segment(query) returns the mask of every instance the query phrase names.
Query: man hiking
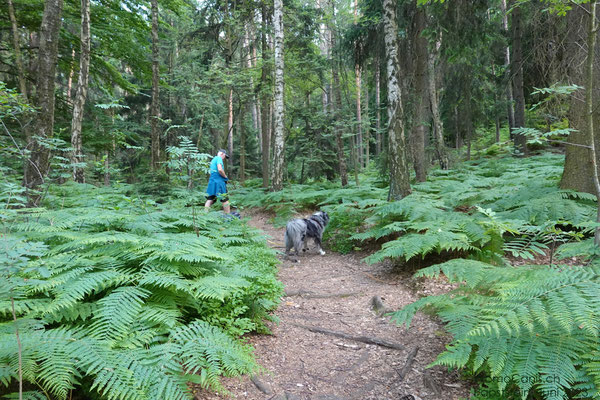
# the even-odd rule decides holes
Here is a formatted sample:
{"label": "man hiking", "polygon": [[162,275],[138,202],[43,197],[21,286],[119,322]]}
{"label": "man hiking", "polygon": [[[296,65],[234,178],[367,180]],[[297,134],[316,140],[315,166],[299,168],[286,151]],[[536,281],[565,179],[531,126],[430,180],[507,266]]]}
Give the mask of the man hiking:
{"label": "man hiking", "polygon": [[207,195],[206,196],[207,200],[205,206],[206,211],[208,211],[217,198],[221,201],[224,213],[229,214],[230,212],[230,206],[227,191],[227,185],[228,178],[224,170],[224,159],[229,157],[225,149],[220,149],[217,154],[212,160],[210,164],[210,177],[206,191]]}

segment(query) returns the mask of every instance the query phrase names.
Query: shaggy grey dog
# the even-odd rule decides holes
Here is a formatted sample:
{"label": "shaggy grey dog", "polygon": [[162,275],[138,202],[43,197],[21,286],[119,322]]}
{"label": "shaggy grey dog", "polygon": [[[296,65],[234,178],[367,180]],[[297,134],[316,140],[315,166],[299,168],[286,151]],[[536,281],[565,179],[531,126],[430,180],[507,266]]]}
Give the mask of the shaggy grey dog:
{"label": "shaggy grey dog", "polygon": [[291,220],[287,223],[285,235],[286,257],[288,256],[293,246],[297,257],[301,248],[304,251],[308,250],[307,245],[308,238],[313,238],[314,242],[318,249],[321,255],[325,255],[321,243],[324,230],[329,221],[329,217],[327,213],[323,211],[319,211],[307,218],[300,218]]}

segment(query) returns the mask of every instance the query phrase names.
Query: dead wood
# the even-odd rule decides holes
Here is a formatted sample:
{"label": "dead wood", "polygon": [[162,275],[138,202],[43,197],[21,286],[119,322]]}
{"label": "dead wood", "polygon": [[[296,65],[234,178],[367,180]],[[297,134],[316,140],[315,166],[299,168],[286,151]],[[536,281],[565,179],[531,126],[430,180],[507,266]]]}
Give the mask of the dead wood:
{"label": "dead wood", "polygon": [[417,352],[418,354],[419,346],[415,346],[408,355],[404,365],[400,371],[398,372],[399,378],[399,380],[403,380],[404,378],[410,370],[415,359]]}
{"label": "dead wood", "polygon": [[257,388],[258,389],[265,394],[269,395],[273,393],[269,386],[263,382],[255,375],[251,375],[250,379]]}
{"label": "dead wood", "polygon": [[286,290],[284,294],[285,297],[301,296],[307,298],[333,298],[338,297],[342,298],[355,296],[361,294],[358,292],[353,292],[331,293],[316,293],[308,291],[303,289],[297,290]]}
{"label": "dead wood", "polygon": [[290,323],[290,324],[301,328],[306,329],[312,332],[324,334],[360,342],[368,344],[372,344],[384,347],[401,350],[404,349],[404,346],[397,343],[386,341],[386,340],[374,337],[362,336],[356,336],[344,333],[345,332],[334,331],[319,327],[303,325],[302,324]]}

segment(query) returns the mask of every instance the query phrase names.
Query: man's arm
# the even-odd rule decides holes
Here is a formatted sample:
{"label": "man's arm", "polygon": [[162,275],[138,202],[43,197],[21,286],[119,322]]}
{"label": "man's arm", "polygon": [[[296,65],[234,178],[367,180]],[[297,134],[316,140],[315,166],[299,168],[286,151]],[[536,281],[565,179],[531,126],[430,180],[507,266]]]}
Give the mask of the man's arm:
{"label": "man's arm", "polygon": [[217,168],[219,173],[223,178],[228,179],[226,174],[223,168],[223,165],[219,163],[218,165],[217,163]]}

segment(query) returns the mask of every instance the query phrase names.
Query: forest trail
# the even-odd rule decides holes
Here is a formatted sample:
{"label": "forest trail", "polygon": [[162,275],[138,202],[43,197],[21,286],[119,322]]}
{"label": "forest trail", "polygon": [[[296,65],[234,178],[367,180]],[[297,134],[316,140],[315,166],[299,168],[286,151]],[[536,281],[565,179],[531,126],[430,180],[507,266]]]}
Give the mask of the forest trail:
{"label": "forest trail", "polygon": [[[325,246],[326,255],[321,257],[313,246],[297,263],[285,260],[281,263],[278,276],[285,286],[286,294],[276,312],[279,324],[269,323],[273,335],[250,335],[249,342],[254,346],[257,361],[265,369],[258,377],[258,386],[248,377],[223,379],[224,385],[235,399],[265,400],[381,400],[420,399],[427,400],[468,398],[469,384],[444,368],[425,369],[449,340],[439,324],[421,313],[416,316],[409,330],[389,322],[389,318],[378,317],[371,307],[372,296],[380,296],[386,307],[397,309],[417,299],[417,288],[409,282],[410,274],[401,272],[385,264],[368,265],[360,261],[361,256],[356,254],[343,255],[329,251]],[[268,244],[282,252],[284,228],[276,228],[269,224],[267,215],[254,212],[249,223],[269,235]],[[400,344],[403,348],[399,350],[309,331],[309,325],[354,336],[366,336]],[[224,399],[228,396],[202,391],[195,396],[197,400]],[[435,288],[422,288],[418,290],[431,293]],[[261,384],[265,386],[265,393],[258,388]]]}

